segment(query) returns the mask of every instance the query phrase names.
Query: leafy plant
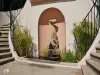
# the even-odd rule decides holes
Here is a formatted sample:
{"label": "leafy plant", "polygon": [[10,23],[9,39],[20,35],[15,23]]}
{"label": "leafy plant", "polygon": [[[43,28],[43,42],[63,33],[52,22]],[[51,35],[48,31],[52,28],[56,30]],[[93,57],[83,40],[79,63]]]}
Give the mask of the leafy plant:
{"label": "leafy plant", "polygon": [[74,27],[72,32],[74,36],[75,40],[75,46],[76,52],[76,56],[78,60],[81,60],[86,53],[90,47],[97,33],[97,30],[98,28],[96,24],[95,25],[91,22],[87,21],[82,21],[84,22],[74,23]]}
{"label": "leafy plant", "polygon": [[48,56],[48,51],[46,47],[45,50],[44,48],[41,55],[43,58],[47,58]]}
{"label": "leafy plant", "polygon": [[75,57],[74,53],[70,52],[62,52],[61,51],[60,56],[61,61],[66,62],[76,62],[77,60],[76,59],[76,55]]}
{"label": "leafy plant", "polygon": [[33,46],[34,44],[32,42],[32,38],[29,31],[28,30],[28,29],[20,25],[16,25],[15,27],[14,34],[14,47],[19,56],[23,56],[30,57],[33,55],[29,53],[32,53]]}

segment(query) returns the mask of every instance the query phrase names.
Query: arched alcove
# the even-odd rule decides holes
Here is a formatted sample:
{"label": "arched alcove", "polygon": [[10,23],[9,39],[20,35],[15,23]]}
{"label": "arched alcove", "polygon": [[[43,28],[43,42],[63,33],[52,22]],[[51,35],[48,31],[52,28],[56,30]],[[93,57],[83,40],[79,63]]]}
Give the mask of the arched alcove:
{"label": "arched alcove", "polygon": [[56,19],[56,20],[53,24],[55,29],[57,32],[57,38],[59,42],[59,49],[61,50],[65,50],[66,48],[66,28],[65,19],[62,13],[59,9],[53,7],[51,8],[45,9],[40,16],[38,23],[38,42],[39,52],[39,56],[41,56],[43,50],[47,48],[48,48],[50,41],[51,37],[51,33],[50,24],[47,22],[51,19]]}

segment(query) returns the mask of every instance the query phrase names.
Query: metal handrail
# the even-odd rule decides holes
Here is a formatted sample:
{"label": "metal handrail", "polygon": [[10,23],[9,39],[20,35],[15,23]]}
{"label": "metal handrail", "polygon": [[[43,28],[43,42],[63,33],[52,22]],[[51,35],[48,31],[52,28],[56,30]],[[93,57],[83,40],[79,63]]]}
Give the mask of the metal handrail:
{"label": "metal handrail", "polygon": [[99,0],[96,0],[93,4],[93,5],[88,13],[84,19],[85,20],[93,9],[96,5],[96,2]]}
{"label": "metal handrail", "polygon": [[[14,24],[16,20],[22,9],[22,8],[20,8],[21,10],[19,12],[17,12],[16,17],[15,15],[13,19],[13,13],[11,12],[13,7],[14,3],[16,3],[16,0],[13,0],[12,5],[11,3],[9,14],[10,12],[10,33],[13,45],[14,47],[14,38],[13,33],[14,35],[14,30],[15,26],[14,28],[15,25]],[[18,11],[19,9],[16,10]],[[17,6],[19,7],[19,5]],[[20,3],[19,2],[19,4],[20,4]]]}
{"label": "metal handrail", "polygon": [[[98,16],[99,17],[99,21],[100,21],[100,14],[97,7],[98,6],[99,0],[96,0],[93,2],[93,6],[91,8],[90,11],[88,12],[84,19],[83,19],[83,23],[85,23],[86,26],[87,26],[87,33],[88,33],[88,38],[87,39],[90,40],[90,42],[87,42],[85,43],[85,52],[87,52],[88,49],[90,48],[91,45],[91,46],[98,32],[99,29],[99,24],[100,24],[100,22],[99,22],[99,24],[97,24],[97,17],[96,16]],[[89,26],[87,26],[87,23],[89,23]],[[97,13],[96,10],[97,10]],[[94,31],[94,32],[91,32]],[[99,4],[100,5],[100,4]],[[91,43],[90,43],[91,42]]]}

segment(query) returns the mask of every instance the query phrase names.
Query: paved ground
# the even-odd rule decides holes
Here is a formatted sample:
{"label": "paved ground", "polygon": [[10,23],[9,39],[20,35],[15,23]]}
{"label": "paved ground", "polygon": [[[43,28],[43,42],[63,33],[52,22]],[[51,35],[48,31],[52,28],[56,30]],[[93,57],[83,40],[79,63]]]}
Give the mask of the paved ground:
{"label": "paved ground", "polygon": [[54,67],[39,65],[37,65],[25,63],[16,61],[0,66],[0,75],[81,75],[81,71],[78,69],[66,68],[58,67]]}
{"label": "paved ground", "polygon": [[29,58],[19,57],[18,59],[26,61],[37,62],[49,64],[62,65],[71,66],[75,67],[79,64],[78,63],[74,63],[68,62],[70,63],[66,62],[55,61],[47,60],[39,59],[35,59]]}

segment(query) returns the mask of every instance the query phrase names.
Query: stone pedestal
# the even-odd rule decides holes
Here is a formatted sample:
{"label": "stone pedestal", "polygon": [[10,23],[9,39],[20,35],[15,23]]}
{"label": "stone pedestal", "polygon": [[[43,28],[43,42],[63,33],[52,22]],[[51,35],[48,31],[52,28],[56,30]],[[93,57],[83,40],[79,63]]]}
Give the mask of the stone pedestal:
{"label": "stone pedestal", "polygon": [[48,49],[48,59],[53,60],[59,60],[60,56],[60,55],[59,51],[58,51],[54,49]]}

